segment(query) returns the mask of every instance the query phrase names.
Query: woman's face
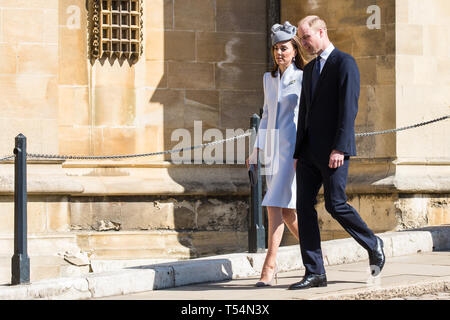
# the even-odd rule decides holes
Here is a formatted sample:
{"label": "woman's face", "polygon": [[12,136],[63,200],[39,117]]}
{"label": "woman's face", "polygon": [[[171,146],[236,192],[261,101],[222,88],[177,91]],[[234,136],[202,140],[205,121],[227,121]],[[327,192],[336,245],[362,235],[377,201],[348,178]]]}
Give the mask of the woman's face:
{"label": "woman's face", "polygon": [[286,41],[277,43],[273,46],[273,52],[275,61],[279,67],[287,67],[290,65],[297,53],[297,52],[292,44],[290,40]]}

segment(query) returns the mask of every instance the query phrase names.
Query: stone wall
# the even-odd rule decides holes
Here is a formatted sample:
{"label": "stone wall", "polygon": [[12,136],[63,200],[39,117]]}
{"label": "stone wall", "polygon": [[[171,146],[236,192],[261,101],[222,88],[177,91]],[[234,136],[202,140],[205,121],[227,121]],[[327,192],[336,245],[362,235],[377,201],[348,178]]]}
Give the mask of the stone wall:
{"label": "stone wall", "polygon": [[97,258],[122,259],[132,259],[136,256],[150,258],[189,258],[231,252],[241,252],[247,250],[247,223],[248,197],[193,196],[189,197],[183,196],[172,197],[162,196],[131,196],[127,197],[77,197],[71,200],[71,227],[78,236],[78,243],[82,249],[93,252]]}
{"label": "stone wall", "polygon": [[[111,154],[128,154],[161,151],[173,147],[179,140],[171,141],[172,131],[183,127],[192,133],[195,121],[202,121],[203,131],[212,128],[218,128],[225,134],[225,128],[249,128],[249,117],[262,107],[262,77],[266,67],[266,33],[265,26],[266,12],[265,1],[259,0],[238,1],[234,0],[144,0],[144,53],[137,64],[133,65],[96,61],[91,65],[86,58],[86,11],[83,0],[63,0],[59,6],[60,34],[60,97],[59,140],[61,153],[106,155]],[[70,6],[81,8],[81,23],[78,29],[64,23],[73,16],[67,11]],[[162,160],[162,156],[144,160],[149,161]]]}
{"label": "stone wall", "polygon": [[[281,21],[288,20],[293,24],[297,25],[299,20],[308,15],[317,15],[323,18],[327,23],[328,31],[330,39],[337,48],[352,55],[356,60],[360,70],[361,82],[361,89],[358,114],[355,125],[356,132],[368,132],[396,128],[395,95],[396,89],[395,80],[395,0],[386,0],[382,1],[370,0],[311,1],[282,0]],[[396,142],[394,134],[381,136],[357,138],[357,149],[359,157],[368,158],[393,157],[396,151]],[[381,11],[380,29],[369,29],[366,22],[373,13],[367,13],[369,5],[378,5]]]}
{"label": "stone wall", "polygon": [[[130,154],[158,151],[172,148],[179,141],[170,141],[174,130],[182,128],[192,133],[201,120],[199,140],[192,140],[190,144],[206,142],[201,136],[208,129],[217,128],[223,137],[226,129],[248,128],[250,116],[263,106],[262,77],[267,67],[266,0],[144,0],[144,53],[135,65],[107,60],[89,62],[88,57],[86,0],[0,0],[0,55],[4,62],[0,68],[0,91],[3,97],[1,123],[3,130],[0,147],[2,154],[11,154],[15,137],[20,131],[28,137],[28,152],[92,155]],[[162,161],[171,158],[160,156],[130,160],[90,161],[29,161],[29,231],[40,240],[69,236],[71,245],[76,239],[83,250],[93,250],[103,257],[159,257],[169,254],[185,258],[208,254],[246,250],[248,178],[244,165],[177,165]],[[330,36],[335,45],[355,57],[361,72],[361,95],[356,127],[357,132],[393,128],[448,114],[448,64],[449,52],[448,1],[388,0],[332,0],[315,1],[281,0],[281,22],[288,20],[294,24],[305,14],[320,14],[328,23]],[[450,223],[448,216],[450,184],[448,123],[440,123],[429,127],[403,133],[357,139],[359,156],[352,160],[348,186],[349,199],[376,232],[437,224]],[[0,234],[7,234],[8,250],[12,247],[13,209],[13,164],[0,166]],[[325,211],[319,196],[319,215],[323,240],[347,236]],[[120,231],[99,232],[94,229],[101,221],[113,221],[121,225]],[[189,155],[199,160],[205,160],[201,151]],[[295,243],[286,231],[284,243]],[[380,21],[373,10],[374,4],[380,11]],[[40,248],[37,240],[33,248]]]}
{"label": "stone wall", "polygon": [[[449,51],[449,1],[383,0],[297,1],[291,0],[282,0],[282,21],[288,20],[296,24],[303,17],[309,15],[319,15],[327,22],[330,39],[337,48],[354,56],[361,74],[361,91],[358,114],[356,120],[356,132],[367,132],[402,127],[433,119],[450,114],[448,71]],[[349,174],[347,191],[350,203],[358,210],[363,218],[374,231],[400,230],[429,225],[449,224],[450,219],[442,212],[449,209],[450,171],[448,134],[449,126],[447,121],[416,129],[393,134],[357,138],[358,157],[352,159]],[[348,236],[339,224],[330,217],[323,208],[323,200],[319,200],[318,209],[322,238],[336,238]]]}
{"label": "stone wall", "polygon": [[2,63],[0,70],[0,89],[2,100],[0,107],[0,125],[2,129],[2,134],[0,138],[0,154],[11,154],[14,146],[14,137],[21,133],[29,137],[29,151],[34,152],[58,152],[58,146],[58,5],[58,0],[16,1],[1,0],[0,5],[0,17],[1,22],[0,35],[0,56]]}
{"label": "stone wall", "polygon": [[[1,121],[4,131],[0,148],[4,154],[11,154],[15,136],[21,131],[28,139],[28,152],[37,153],[89,155],[133,154],[160,151],[172,148],[179,141],[170,141],[174,129],[194,130],[194,121],[200,121],[200,139],[189,144],[206,142],[201,138],[207,129],[216,128],[226,137],[226,129],[248,129],[251,115],[263,107],[262,77],[266,69],[266,0],[237,1],[233,0],[145,0],[143,16],[144,26],[144,52],[136,64],[115,60],[88,61],[88,28],[86,0],[1,1],[0,53],[5,61],[1,70],[1,91],[4,97]],[[215,170],[206,165],[198,170],[166,164],[170,157],[156,157],[117,161],[29,161],[29,234],[39,235],[63,233],[90,233],[99,221],[118,220],[116,203],[121,203],[120,232],[137,232],[157,234],[161,229],[176,240],[179,230],[184,230],[184,239],[165,251],[178,250],[189,243],[186,257],[229,250],[243,250],[247,247],[246,228],[248,206],[244,205],[248,195],[248,177],[243,165],[224,166]],[[13,165],[2,165],[0,181],[2,234],[11,235],[13,231]],[[172,207],[159,216],[150,213],[154,199],[172,199]],[[182,198],[181,202],[193,205],[202,197],[201,213],[182,213],[174,205]],[[224,219],[229,219],[228,210],[232,211],[239,224],[224,224]],[[198,160],[203,160],[203,153],[194,152],[190,155]],[[81,204],[88,201],[90,210]],[[129,205],[138,198],[139,204]]]}
{"label": "stone wall", "polygon": [[[414,0],[396,0],[396,28],[397,32],[396,43],[397,50],[396,68],[396,109],[397,125],[402,126],[415,121],[425,121],[450,114],[450,10],[450,2],[443,0],[420,1]],[[446,138],[450,135],[450,127],[447,121],[398,135],[396,152],[399,158],[423,163],[450,160],[450,144]]]}
{"label": "stone wall", "polygon": [[[449,21],[449,2],[444,0],[421,1],[415,0],[351,0],[329,1],[300,1],[282,0],[282,19],[296,23],[306,15],[315,14],[324,18],[328,25],[330,40],[341,50],[351,54],[355,57],[361,74],[361,92],[358,115],[356,119],[356,132],[364,132],[402,127],[448,115],[450,111],[449,82]],[[410,161],[414,160],[424,163],[449,159],[450,145],[441,138],[448,136],[448,126],[445,122],[396,134],[357,138],[357,147],[359,158],[397,158]],[[379,24],[375,23],[378,12]]]}

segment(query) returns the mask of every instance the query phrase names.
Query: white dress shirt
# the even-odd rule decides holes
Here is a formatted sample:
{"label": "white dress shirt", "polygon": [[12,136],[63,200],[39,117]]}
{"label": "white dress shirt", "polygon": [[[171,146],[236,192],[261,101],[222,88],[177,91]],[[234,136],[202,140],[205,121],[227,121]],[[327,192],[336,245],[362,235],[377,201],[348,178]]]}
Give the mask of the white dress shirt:
{"label": "white dress shirt", "polygon": [[320,55],[321,58],[320,63],[320,72],[322,72],[322,70],[326,62],[326,61],[331,53],[335,48],[333,44],[331,42],[330,44]]}

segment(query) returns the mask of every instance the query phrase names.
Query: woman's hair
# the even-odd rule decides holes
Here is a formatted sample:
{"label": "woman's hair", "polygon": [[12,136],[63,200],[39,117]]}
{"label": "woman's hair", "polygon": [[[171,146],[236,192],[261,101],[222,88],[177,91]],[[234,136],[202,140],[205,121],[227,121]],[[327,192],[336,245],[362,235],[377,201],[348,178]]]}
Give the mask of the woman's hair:
{"label": "woman's hair", "polygon": [[[305,54],[303,52],[303,47],[301,46],[300,39],[295,35],[290,41],[294,48],[297,52],[294,63],[295,63],[296,67],[302,70],[303,70],[306,63],[307,62],[305,58],[304,59]],[[271,73],[272,77],[277,77],[278,70],[278,66],[275,59],[274,54],[274,46],[272,46],[271,49],[271,53],[274,64]]]}

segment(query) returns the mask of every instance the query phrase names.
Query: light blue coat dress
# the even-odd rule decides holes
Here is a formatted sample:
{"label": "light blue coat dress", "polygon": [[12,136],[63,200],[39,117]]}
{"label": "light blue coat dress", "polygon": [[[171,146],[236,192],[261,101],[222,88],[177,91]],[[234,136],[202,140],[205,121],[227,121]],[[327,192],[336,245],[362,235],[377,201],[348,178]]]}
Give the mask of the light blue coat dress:
{"label": "light blue coat dress", "polygon": [[296,184],[293,155],[296,142],[297,123],[303,75],[303,71],[298,69],[293,62],[286,70],[280,78],[279,72],[275,79],[270,72],[264,74],[264,109],[255,143],[255,146],[263,150],[261,157],[262,167],[261,173],[266,176],[267,190],[261,206],[266,206],[296,209]]}

